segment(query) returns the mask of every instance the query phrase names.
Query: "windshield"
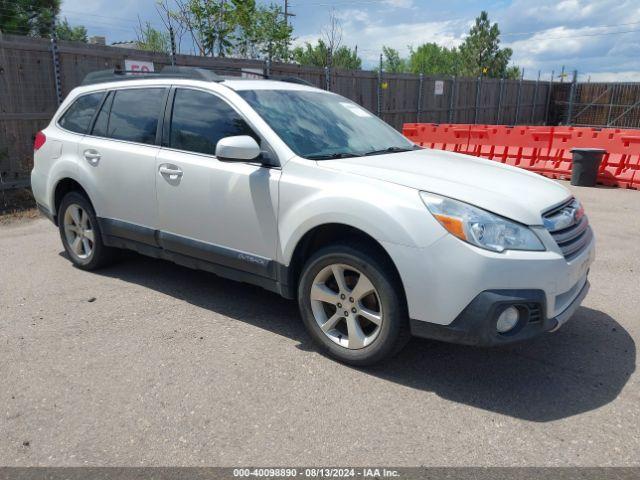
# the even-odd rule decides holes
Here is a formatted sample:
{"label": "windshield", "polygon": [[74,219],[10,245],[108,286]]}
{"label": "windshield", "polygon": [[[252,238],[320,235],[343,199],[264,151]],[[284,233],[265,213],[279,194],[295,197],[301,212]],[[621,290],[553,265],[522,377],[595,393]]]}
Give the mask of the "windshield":
{"label": "windshield", "polygon": [[411,150],[417,148],[398,132],[375,116],[354,103],[341,96],[321,92],[298,90],[245,90],[237,93],[254,108],[280,137],[297,155],[312,159],[326,159]]}

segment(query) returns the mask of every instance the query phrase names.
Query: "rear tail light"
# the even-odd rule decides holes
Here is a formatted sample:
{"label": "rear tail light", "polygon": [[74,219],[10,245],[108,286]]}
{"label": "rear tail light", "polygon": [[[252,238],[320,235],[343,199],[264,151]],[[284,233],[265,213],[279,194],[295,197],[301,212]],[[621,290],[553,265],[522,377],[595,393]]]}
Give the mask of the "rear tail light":
{"label": "rear tail light", "polygon": [[42,147],[45,143],[46,141],[46,137],[44,133],[40,131],[36,133],[34,140],[34,146],[33,144],[34,151],[36,151]]}

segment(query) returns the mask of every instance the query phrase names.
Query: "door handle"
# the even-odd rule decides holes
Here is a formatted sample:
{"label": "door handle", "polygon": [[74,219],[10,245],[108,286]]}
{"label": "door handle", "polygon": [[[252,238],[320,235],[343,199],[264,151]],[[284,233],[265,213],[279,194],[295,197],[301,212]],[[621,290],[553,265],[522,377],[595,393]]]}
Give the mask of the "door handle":
{"label": "door handle", "polygon": [[92,149],[88,149],[83,152],[84,157],[86,161],[93,166],[97,165],[99,162],[101,158],[101,154],[97,151]]}
{"label": "door handle", "polygon": [[165,165],[161,165],[159,168],[159,173],[164,176],[168,176],[170,180],[177,180],[177,179],[182,177],[183,173],[183,171],[177,167],[174,166],[170,167]]}

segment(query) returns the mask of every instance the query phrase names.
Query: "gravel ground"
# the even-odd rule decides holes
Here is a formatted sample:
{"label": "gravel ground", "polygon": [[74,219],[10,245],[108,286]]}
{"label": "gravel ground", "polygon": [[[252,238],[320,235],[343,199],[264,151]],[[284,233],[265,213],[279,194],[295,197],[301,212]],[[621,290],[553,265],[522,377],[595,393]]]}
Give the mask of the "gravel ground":
{"label": "gravel ground", "polygon": [[0,465],[25,466],[293,465],[494,466],[535,465],[625,466],[640,465],[640,384],[636,366],[637,342],[640,338],[640,192],[602,188],[574,189],[585,205],[598,239],[598,255],[591,273],[592,291],[573,319],[558,332],[519,346],[499,349],[480,349],[414,339],[400,355],[378,368],[360,370],[341,365],[315,352],[300,322],[295,304],[263,290],[133,254],[113,267],[92,274],[73,268],[65,257],[55,228],[45,219],[17,221],[0,227]]}

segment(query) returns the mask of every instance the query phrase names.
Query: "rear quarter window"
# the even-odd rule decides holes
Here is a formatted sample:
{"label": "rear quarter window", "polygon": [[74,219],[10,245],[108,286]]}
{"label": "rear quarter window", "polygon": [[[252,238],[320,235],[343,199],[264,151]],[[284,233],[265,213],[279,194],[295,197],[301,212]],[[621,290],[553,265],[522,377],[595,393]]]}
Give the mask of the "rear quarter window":
{"label": "rear quarter window", "polygon": [[104,92],[98,92],[84,95],[77,98],[61,117],[58,123],[62,128],[76,133],[85,134],[89,127],[96,110],[103,98]]}

